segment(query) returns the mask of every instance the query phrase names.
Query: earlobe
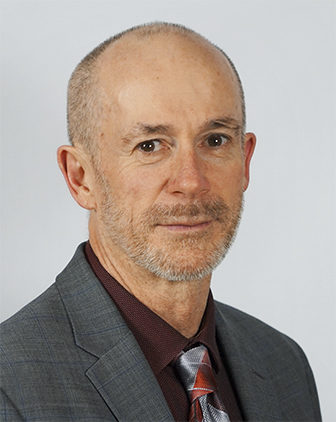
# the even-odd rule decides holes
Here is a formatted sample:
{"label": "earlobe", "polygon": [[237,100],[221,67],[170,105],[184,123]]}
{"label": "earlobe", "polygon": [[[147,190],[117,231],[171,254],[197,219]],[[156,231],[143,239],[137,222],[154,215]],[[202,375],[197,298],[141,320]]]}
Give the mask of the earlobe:
{"label": "earlobe", "polygon": [[249,184],[250,176],[250,165],[256,144],[256,136],[252,133],[246,133],[245,137],[244,152],[244,190],[245,192]]}
{"label": "earlobe", "polygon": [[85,158],[82,152],[75,147],[71,146],[62,146],[58,148],[57,155],[58,164],[60,168],[71,194],[78,204],[85,209],[91,210],[95,208],[95,204],[92,187],[90,181],[90,165]]}

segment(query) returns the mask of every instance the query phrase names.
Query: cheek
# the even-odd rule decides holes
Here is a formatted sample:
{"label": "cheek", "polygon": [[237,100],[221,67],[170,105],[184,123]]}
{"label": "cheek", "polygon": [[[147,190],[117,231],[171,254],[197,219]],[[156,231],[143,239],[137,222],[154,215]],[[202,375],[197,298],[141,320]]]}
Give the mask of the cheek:
{"label": "cheek", "polygon": [[216,174],[212,174],[211,181],[212,188],[214,193],[219,195],[228,203],[235,200],[236,196],[241,196],[244,186],[244,168],[242,163],[235,162],[237,163],[229,163],[224,167],[217,170]]}
{"label": "cheek", "polygon": [[119,189],[124,197],[126,202],[133,204],[134,208],[141,208],[141,204],[149,204],[155,201],[162,188],[162,176],[148,168],[130,172],[128,172],[121,177],[118,181]]}

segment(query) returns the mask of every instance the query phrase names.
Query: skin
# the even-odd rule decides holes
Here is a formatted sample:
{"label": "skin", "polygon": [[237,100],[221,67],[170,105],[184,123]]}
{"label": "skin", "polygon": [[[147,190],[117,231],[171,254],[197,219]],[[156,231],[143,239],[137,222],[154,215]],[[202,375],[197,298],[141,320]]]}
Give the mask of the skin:
{"label": "skin", "polygon": [[[183,38],[176,34],[163,34],[140,40],[133,35],[125,37],[108,48],[99,59],[99,80],[104,92],[106,114],[102,117],[99,141],[99,177],[91,159],[76,142],[75,147],[63,146],[58,149],[58,161],[71,193],[80,206],[90,210],[89,235],[93,249],[105,269],[136,297],[186,337],[190,338],[197,333],[208,298],[211,274],[191,281],[172,281],[152,273],[131,258],[113,231],[124,220],[126,229],[119,229],[132,239],[132,231],[156,250],[166,250],[176,268],[201,266],[228,230],[218,219],[201,212],[195,216],[183,215],[158,219],[152,228],[142,214],[152,207],[160,206],[166,209],[179,205],[188,206],[214,200],[223,200],[230,209],[237,211],[249,182],[249,168],[256,140],[253,133],[241,134],[242,112],[237,81],[225,57],[203,39],[196,37]],[[115,222],[106,201],[107,195],[122,216]],[[113,221],[109,228],[106,213]],[[183,242],[189,247],[179,247]]]}

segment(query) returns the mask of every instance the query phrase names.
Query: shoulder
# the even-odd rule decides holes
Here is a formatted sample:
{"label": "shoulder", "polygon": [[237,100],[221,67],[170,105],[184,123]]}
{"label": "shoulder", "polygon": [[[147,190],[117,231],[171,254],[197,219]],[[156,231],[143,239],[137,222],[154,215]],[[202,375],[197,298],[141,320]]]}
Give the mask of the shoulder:
{"label": "shoulder", "polygon": [[262,349],[265,353],[268,349],[270,354],[275,352],[279,347],[287,349],[298,355],[303,356],[303,352],[298,344],[288,336],[255,317],[228,305],[215,301],[216,313],[216,322],[219,327],[222,325],[234,333],[238,340],[241,340],[253,347],[257,350]]}
{"label": "shoulder", "polygon": [[[83,337],[89,345],[94,344],[101,331],[104,340],[106,332],[99,326],[95,332],[92,328],[96,324],[95,313],[103,312],[104,317],[104,292],[85,259],[83,248],[80,246],[72,260],[47,290],[10,318],[1,324],[0,366],[1,370],[0,389],[0,401],[3,405],[3,414],[10,420],[64,420],[77,412],[82,416],[90,412],[95,412],[95,406],[91,407],[86,403],[91,403],[96,390],[86,376],[86,372],[97,360],[97,354],[91,353],[88,347],[83,346]],[[69,400],[75,393],[76,401]],[[111,340],[108,344],[102,353],[110,346]],[[105,343],[94,350],[104,347]],[[90,307],[94,309],[89,314]]]}
{"label": "shoulder", "polygon": [[[1,344],[3,349],[10,353],[16,354],[25,350],[34,349],[41,343],[45,343],[47,339],[66,338],[67,334],[71,335],[71,329],[67,312],[64,303],[64,286],[70,285],[70,278],[74,279],[74,284],[76,284],[76,272],[79,272],[78,267],[85,265],[85,261],[82,245],[80,245],[73,258],[53,284],[43,293],[24,307],[19,311],[0,325],[1,339]],[[71,287],[67,293],[71,294]],[[17,346],[24,343],[24,347]],[[68,277],[70,273],[73,277]]]}
{"label": "shoulder", "polygon": [[44,344],[46,338],[54,337],[61,332],[65,333],[69,331],[69,325],[67,315],[57,288],[54,283],[43,293],[11,317],[2,323],[0,327],[2,349],[6,351],[9,355],[17,355],[25,350],[36,349]]}
{"label": "shoulder", "polygon": [[215,301],[216,315],[216,319],[217,323],[223,322],[230,325],[236,327],[234,328],[240,332],[244,332],[244,336],[249,333],[248,337],[256,337],[256,339],[261,337],[263,338],[268,336],[284,339],[291,339],[279,331],[259,319],[231,306]]}
{"label": "shoulder", "polygon": [[302,419],[293,419],[305,414],[305,420],[320,420],[320,413],[317,393],[313,374],[307,359],[300,346],[292,339],[258,319],[230,306],[215,301],[216,317],[216,325],[217,341],[223,357],[234,376],[236,382],[240,389],[241,394],[245,395],[248,374],[257,375],[250,379],[250,385],[255,385],[258,379],[268,383],[267,391],[275,397],[282,415],[283,420],[304,420]]}
{"label": "shoulder", "polygon": [[218,323],[222,319],[228,323],[233,324],[242,328],[243,329],[252,327],[257,330],[265,330],[263,329],[269,330],[269,329],[273,331],[274,329],[259,319],[248,314],[238,309],[231,306],[215,300],[216,317]]}
{"label": "shoulder", "polygon": [[[301,379],[303,383],[307,383],[313,395],[316,396],[316,389],[313,374],[306,356],[300,346],[291,338],[258,319],[239,310],[219,302],[215,302],[216,310],[216,328],[219,341],[229,354],[236,354],[240,356],[240,359],[258,362],[260,368],[263,367],[266,372],[275,380],[281,377],[284,372],[293,379]],[[229,342],[230,346],[227,348],[225,343]]]}

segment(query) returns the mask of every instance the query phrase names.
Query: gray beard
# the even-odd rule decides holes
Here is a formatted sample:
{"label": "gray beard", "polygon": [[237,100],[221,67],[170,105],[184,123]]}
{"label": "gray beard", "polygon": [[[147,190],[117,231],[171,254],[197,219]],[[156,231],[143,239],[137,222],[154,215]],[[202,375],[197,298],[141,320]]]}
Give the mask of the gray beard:
{"label": "gray beard", "polygon": [[[115,197],[112,193],[110,187],[105,180],[101,180],[102,190],[101,219],[104,229],[104,235],[110,243],[117,246],[135,263],[158,277],[177,282],[184,281],[198,280],[210,275],[223,260],[230,248],[235,238],[240,221],[243,208],[243,193],[235,209],[230,209],[222,198],[210,199],[194,202],[186,205],[178,204],[174,206],[154,205],[142,213],[136,222],[124,207],[118,205],[111,199]],[[219,230],[222,234],[222,238],[216,242],[209,236],[205,239],[204,234],[187,234],[182,238],[168,239],[164,247],[159,248],[150,241],[150,237],[158,224],[172,223],[178,218],[187,217],[189,222],[200,217],[209,217],[219,223]],[[193,260],[193,254],[197,253],[199,257]]]}
{"label": "gray beard", "polygon": [[[181,263],[177,265],[173,263],[171,251],[160,250],[150,243],[144,244],[138,244],[138,247],[132,251],[129,247],[129,254],[135,262],[157,276],[172,281],[188,281],[201,279],[211,274],[218,265],[222,262],[234,241],[242,214],[242,202],[237,213],[233,213],[224,203],[224,201],[217,201],[211,204],[207,203],[209,210],[217,208],[222,210],[221,217],[217,219],[226,229],[220,242],[216,244],[210,240],[204,243],[202,241],[203,234],[197,235],[187,235],[185,239],[177,239],[174,243],[173,248],[185,253],[194,249],[201,250],[203,259],[195,265],[186,258],[184,264]],[[200,212],[194,215],[196,216],[205,214],[201,210],[205,205],[192,205],[183,207],[183,215],[191,217],[193,209],[200,208]],[[176,217],[176,208],[172,207],[169,211]],[[154,212],[160,207],[154,207],[150,212]]]}

